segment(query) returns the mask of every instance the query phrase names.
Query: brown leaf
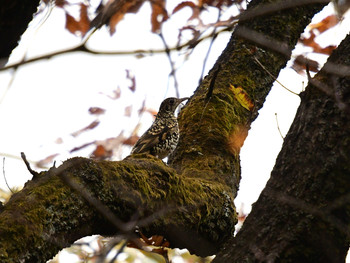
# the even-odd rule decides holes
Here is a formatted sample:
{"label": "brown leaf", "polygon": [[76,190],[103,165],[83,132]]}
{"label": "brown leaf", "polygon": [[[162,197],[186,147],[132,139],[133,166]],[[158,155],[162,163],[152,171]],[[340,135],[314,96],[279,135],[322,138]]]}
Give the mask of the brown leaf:
{"label": "brown leaf", "polygon": [[95,141],[87,143],[86,143],[80,146],[76,147],[74,147],[74,148],[70,150],[70,154],[71,153],[78,151],[87,147],[95,143]]}
{"label": "brown leaf", "polygon": [[318,30],[320,34],[321,33],[322,33],[338,24],[339,22],[339,20],[337,16],[333,14],[334,15],[330,15],[325,18],[320,22],[313,24],[312,23],[309,27],[311,31],[316,30]]}
{"label": "brown leaf", "polygon": [[165,8],[165,0],[152,0],[151,3],[152,12],[151,16],[152,32],[155,33],[159,33],[161,26],[162,23],[166,21],[169,17]]}
{"label": "brown leaf", "polygon": [[313,60],[310,60],[301,55],[299,55],[294,61],[292,67],[294,70],[300,74],[302,72],[306,69],[306,65],[308,65],[309,70],[313,72],[317,72],[319,67],[319,63]]}
{"label": "brown leaf", "polygon": [[238,127],[237,125],[231,134],[228,139],[228,147],[233,154],[239,154],[241,148],[248,134],[248,128],[242,125],[239,125]]}
{"label": "brown leaf", "polygon": [[72,16],[66,12],[66,29],[73,34],[75,34],[79,31],[82,35],[83,36],[87,33],[90,28],[90,22],[87,13],[87,6],[81,3],[80,6],[80,16],[79,21],[77,20]]}
{"label": "brown leaf", "polygon": [[195,3],[188,1],[184,1],[177,5],[173,10],[172,14],[174,14],[179,11],[185,7],[190,7],[192,10],[192,14],[190,18],[187,20],[192,20],[196,18],[199,18],[200,12],[200,7],[195,4]]}
{"label": "brown leaf", "polygon": [[135,135],[131,135],[131,136],[123,141],[123,144],[126,145],[132,146],[135,145],[135,144],[139,138],[139,136]]}
{"label": "brown leaf", "polygon": [[127,80],[128,78],[131,82],[131,86],[130,84],[129,88],[133,93],[136,89],[136,80],[135,76],[133,76],[130,72],[130,70],[126,69],[126,74]]}
{"label": "brown leaf", "polygon": [[252,100],[250,98],[247,92],[241,87],[240,86],[236,87],[235,86],[230,84],[230,90],[233,92],[234,96],[236,99],[241,105],[241,106],[250,111],[254,108],[254,104]]}
{"label": "brown leaf", "polygon": [[90,20],[88,16],[88,6],[82,3],[80,3],[80,22],[79,20],[80,27],[80,31],[82,34],[83,37],[89,30],[90,28]]}
{"label": "brown leaf", "polygon": [[95,115],[99,115],[104,114],[106,110],[102,108],[98,107],[90,107],[88,111],[89,111],[90,114]]}
{"label": "brown leaf", "polygon": [[128,117],[131,117],[132,111],[132,105],[128,105],[130,106],[125,107],[124,115]]}
{"label": "brown leaf", "polygon": [[199,6],[201,6],[206,5],[215,7],[220,8],[224,6],[228,7],[232,5],[237,1],[234,0],[200,0],[199,3],[200,3]]}
{"label": "brown leaf", "polygon": [[40,168],[47,168],[47,164],[48,165],[52,163],[54,158],[60,154],[57,153],[55,154],[50,155],[43,159],[37,162],[36,163],[35,165]]}
{"label": "brown leaf", "polygon": [[79,23],[79,22],[75,20],[75,18],[70,15],[66,12],[66,29],[73,34],[74,34],[79,31],[80,28]]}
{"label": "brown leaf", "polygon": [[136,13],[142,5],[143,4],[145,0],[112,0],[103,8],[102,13],[102,17],[103,15],[108,22],[109,19],[109,23],[110,33],[112,36],[114,34],[116,29],[115,28],[118,23],[123,19],[126,13]]}
{"label": "brown leaf", "polygon": [[55,142],[57,144],[62,144],[63,143],[63,139],[60,137],[56,139]]}
{"label": "brown leaf", "polygon": [[102,160],[112,157],[113,153],[113,151],[111,150],[106,150],[106,148],[102,145],[97,145],[97,146],[91,156],[91,158],[95,159]]}
{"label": "brown leaf", "polygon": [[[64,0],[55,0],[55,6],[61,8],[62,8],[68,3]],[[47,4],[49,1],[51,0],[47,0]]]}
{"label": "brown leaf", "polygon": [[97,120],[94,121],[87,126],[77,131],[72,133],[71,135],[74,137],[76,137],[82,133],[89,130],[93,129],[98,126],[100,122]]}

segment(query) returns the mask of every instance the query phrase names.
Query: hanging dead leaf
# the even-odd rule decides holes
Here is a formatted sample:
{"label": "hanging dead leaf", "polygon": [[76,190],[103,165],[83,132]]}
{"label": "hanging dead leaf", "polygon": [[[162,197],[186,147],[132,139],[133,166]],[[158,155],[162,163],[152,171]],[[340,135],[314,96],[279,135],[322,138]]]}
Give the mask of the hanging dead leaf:
{"label": "hanging dead leaf", "polygon": [[[63,0],[55,0],[55,6],[61,8],[63,8],[67,3],[68,5],[67,1]],[[45,0],[45,3],[49,3],[50,1],[51,0],[47,0],[46,2]]]}
{"label": "hanging dead leaf", "polygon": [[339,23],[339,20],[337,16],[333,14],[334,15],[330,15],[325,18],[320,22],[313,24],[309,25],[310,31],[316,30],[320,33],[322,33],[335,26]]}
{"label": "hanging dead leaf", "polygon": [[98,126],[100,122],[97,120],[94,121],[87,126],[77,131],[72,133],[71,135],[74,137],[76,137],[82,133],[89,130],[93,129]]}
{"label": "hanging dead leaf", "polygon": [[35,163],[35,165],[39,168],[47,168],[47,166],[51,164],[53,161],[55,157],[59,155],[57,152],[56,154],[54,154],[50,155],[43,159]]}
{"label": "hanging dead leaf", "polygon": [[90,28],[90,20],[88,16],[88,6],[82,3],[80,3],[80,22],[79,20],[80,27],[80,31],[82,34],[83,37],[89,30]]}
{"label": "hanging dead leaf", "polygon": [[109,0],[105,6],[99,6],[97,10],[97,14],[90,24],[90,28],[91,27],[99,28],[104,25],[109,25],[110,34],[113,35],[115,32],[116,25],[123,19],[126,13],[136,13],[145,1],[146,0]]}
{"label": "hanging dead leaf", "polygon": [[56,139],[55,142],[57,144],[62,144],[63,143],[63,139],[60,137]]}
{"label": "hanging dead leaf", "polygon": [[238,86],[237,88],[230,84],[230,89],[234,94],[234,95],[237,100],[241,105],[241,106],[250,111],[254,108],[254,104],[247,93],[246,92],[242,87]]}
{"label": "hanging dead leaf", "polygon": [[99,160],[104,160],[108,158],[112,157],[113,153],[113,151],[111,150],[106,150],[106,148],[102,145],[97,145],[96,149],[94,151],[91,156],[91,158]]}
{"label": "hanging dead leaf", "polygon": [[93,144],[95,144],[96,141],[94,141],[92,142],[86,143],[80,146],[76,147],[75,147],[69,151],[71,152],[69,153],[72,153],[83,149]]}
{"label": "hanging dead leaf", "polygon": [[181,10],[182,9],[186,7],[188,7],[192,9],[192,14],[188,20],[189,21],[194,19],[199,18],[200,13],[201,11],[199,6],[198,6],[194,3],[190,1],[184,1],[179,4],[173,9],[172,14],[174,14]]}
{"label": "hanging dead leaf", "polygon": [[87,10],[87,6],[81,3],[80,6],[80,16],[79,21],[77,20],[72,16],[66,12],[66,29],[73,34],[80,32],[83,37],[86,34],[90,27],[90,21],[88,17]]}
{"label": "hanging dead leaf", "polygon": [[152,32],[155,33],[159,33],[161,26],[162,23],[166,21],[169,17],[165,8],[165,0],[153,0],[152,2],[151,0],[151,5],[152,11],[151,18]]}
{"label": "hanging dead leaf", "polygon": [[127,80],[128,78],[131,82],[131,86],[130,84],[129,88],[133,93],[136,89],[136,80],[135,76],[131,74],[130,70],[126,69],[125,72],[126,70],[126,74]]}
{"label": "hanging dead leaf", "polygon": [[332,53],[332,51],[337,47],[332,45],[331,45],[324,48],[322,47],[315,41],[316,35],[313,31],[310,31],[310,37],[306,38],[307,37],[301,37],[299,41],[304,45],[312,48],[315,53],[325,54],[328,55]]}
{"label": "hanging dead leaf", "polygon": [[219,8],[220,10],[222,6],[228,7],[232,5],[237,2],[234,0],[200,0],[199,2],[200,6],[206,5]]}
{"label": "hanging dead leaf", "polygon": [[228,139],[228,147],[233,154],[239,154],[240,150],[243,145],[246,138],[248,134],[248,128],[242,125],[237,125],[231,134]]}
{"label": "hanging dead leaf", "polygon": [[309,71],[316,72],[318,72],[319,66],[318,62],[316,61],[305,58],[303,55],[300,55],[296,57],[296,58],[293,62],[292,68],[298,73],[300,74],[301,73],[306,69],[306,65],[308,65],[308,67]]}
{"label": "hanging dead leaf", "polygon": [[123,144],[126,145],[132,146],[135,145],[136,141],[137,142],[139,138],[139,136],[135,135],[131,135],[131,136],[123,141]]}
{"label": "hanging dead leaf", "polygon": [[90,114],[95,115],[99,115],[104,114],[106,110],[102,108],[98,107],[90,107],[88,110]]}
{"label": "hanging dead leaf", "polygon": [[125,116],[130,117],[131,117],[132,111],[132,105],[128,105],[130,106],[125,107],[124,114]]}

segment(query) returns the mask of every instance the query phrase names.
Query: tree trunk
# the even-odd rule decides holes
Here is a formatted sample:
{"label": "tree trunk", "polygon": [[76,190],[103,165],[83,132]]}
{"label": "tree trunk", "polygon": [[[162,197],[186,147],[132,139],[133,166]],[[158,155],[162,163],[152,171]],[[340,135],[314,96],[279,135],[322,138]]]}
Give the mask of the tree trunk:
{"label": "tree trunk", "polygon": [[0,67],[6,64],[9,57],[13,49],[16,47],[21,36],[27,28],[28,24],[33,18],[33,13],[35,13],[40,2],[39,0],[4,0],[1,5],[0,10],[0,34],[1,38],[0,45]]}
{"label": "tree trunk", "polygon": [[[213,262],[340,262],[344,262],[349,247],[350,233],[349,229],[350,215],[350,84],[350,35],[349,35],[333,53],[324,67],[301,95],[301,103],[293,123],[286,137],[281,151],[278,157],[270,179],[240,231],[234,239],[227,243],[226,249],[221,251]],[[339,71],[344,65],[348,67],[345,75]],[[335,74],[326,73],[327,71],[340,72]]]}
{"label": "tree trunk", "polygon": [[[14,195],[6,205],[0,215],[0,262],[24,261],[29,262],[45,262],[59,251],[81,237],[94,234],[121,234],[129,238],[132,234],[130,224],[121,223],[137,219],[135,222],[145,234],[163,234],[170,242],[173,247],[186,247],[192,252],[201,255],[215,254],[233,235],[236,218],[233,200],[236,195],[240,177],[239,152],[252,122],[256,117],[274,81],[272,75],[277,76],[280,69],[285,66],[300,35],[315,13],[321,9],[323,4],[311,4],[252,18],[248,14],[254,14],[257,8],[266,8],[267,1],[252,0],[247,17],[242,16],[242,23],[236,28],[228,45],[209,74],[203,81],[179,116],[181,135],[179,145],[169,160],[170,168],[159,160],[147,155],[135,155],[118,162],[100,162],[79,158],[69,160],[61,166],[35,176],[33,180],[27,183],[22,191]],[[237,90],[245,95],[243,101],[237,94]],[[263,210],[272,217],[268,210]]]}

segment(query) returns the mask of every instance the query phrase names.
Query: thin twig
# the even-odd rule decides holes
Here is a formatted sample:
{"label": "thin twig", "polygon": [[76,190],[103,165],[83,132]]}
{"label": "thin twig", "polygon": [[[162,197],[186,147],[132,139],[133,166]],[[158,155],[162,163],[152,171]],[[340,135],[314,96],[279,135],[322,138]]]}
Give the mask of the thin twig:
{"label": "thin twig", "polygon": [[[97,51],[90,48],[86,46],[86,41],[90,38],[92,34],[87,37],[83,43],[69,48],[38,56],[31,58],[27,60],[16,63],[11,64],[7,66],[0,68],[0,71],[4,71],[13,68],[37,61],[51,58],[62,54],[66,54],[78,52],[84,52],[89,54],[98,55],[125,55],[150,54],[148,55],[166,53],[166,49],[145,50],[141,49],[137,50],[123,51]],[[168,49],[169,52],[178,51],[184,48],[191,46],[193,42],[189,41],[182,45],[173,47]],[[223,32],[230,31],[232,27],[229,27],[219,31],[214,35],[218,35]],[[213,37],[212,35],[207,35],[196,41],[199,43],[208,38]]]}
{"label": "thin twig", "polygon": [[178,98],[180,97],[178,83],[176,75],[176,71],[175,64],[171,57],[171,53],[169,48],[162,33],[159,33],[159,36],[161,39],[165,48],[165,52],[168,58],[171,69],[170,76],[172,76],[174,80],[174,86],[177,99]]}
{"label": "thin twig", "polygon": [[269,71],[249,49],[245,47],[248,52],[252,55],[254,59],[263,70],[279,84],[285,89],[291,93],[295,95],[299,96],[299,94],[289,89],[284,85]]}
{"label": "thin twig", "polygon": [[218,66],[216,70],[214,72],[209,85],[208,91],[206,95],[205,101],[206,103],[203,109],[199,122],[201,123],[203,117],[206,110],[208,104],[209,104],[211,97],[212,99],[212,94],[215,86],[215,82],[218,74],[221,68],[221,64],[218,64]]}
{"label": "thin twig", "polygon": [[15,192],[10,188],[6,178],[5,171],[5,157],[3,157],[3,174],[5,182],[6,185],[12,194]]}
{"label": "thin twig", "polygon": [[[212,47],[214,42],[217,37],[216,32],[217,27],[214,27],[214,28],[211,34],[213,37],[211,39],[206,55],[204,59],[201,73],[199,81],[199,83],[200,85],[203,78],[206,65]],[[221,20],[220,19],[221,14],[221,10],[219,10],[218,15],[217,21]]]}
{"label": "thin twig", "polygon": [[21,157],[23,160],[28,170],[33,176],[33,178],[37,177],[39,174],[39,173],[35,171],[31,168],[29,163],[28,160],[27,160],[25,155],[24,152],[21,152]]}
{"label": "thin twig", "polygon": [[275,113],[275,117],[278,130],[280,135],[283,140],[284,140],[284,136],[283,136],[281,131],[280,128],[278,121],[277,113]]}

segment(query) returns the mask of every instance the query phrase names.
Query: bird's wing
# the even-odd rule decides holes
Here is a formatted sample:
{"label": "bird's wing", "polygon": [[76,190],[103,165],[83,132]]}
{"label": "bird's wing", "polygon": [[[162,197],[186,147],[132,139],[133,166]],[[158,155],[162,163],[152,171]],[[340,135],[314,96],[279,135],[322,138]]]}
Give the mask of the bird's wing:
{"label": "bird's wing", "polygon": [[170,130],[168,126],[165,126],[163,129],[154,131],[151,129],[145,132],[140,138],[134,146],[131,152],[132,153],[142,153],[150,151],[155,145],[159,143],[160,140],[164,140],[165,139],[168,132]]}

